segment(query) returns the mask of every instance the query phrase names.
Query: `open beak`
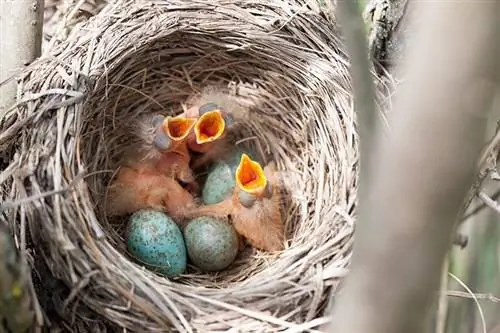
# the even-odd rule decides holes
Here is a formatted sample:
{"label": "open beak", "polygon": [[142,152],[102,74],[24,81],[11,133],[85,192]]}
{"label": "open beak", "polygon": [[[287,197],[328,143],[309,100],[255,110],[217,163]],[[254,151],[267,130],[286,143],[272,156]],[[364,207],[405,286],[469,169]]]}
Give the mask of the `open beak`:
{"label": "open beak", "polygon": [[162,125],[163,130],[168,137],[174,141],[181,141],[185,139],[189,134],[195,125],[197,120],[196,118],[176,116],[177,117],[167,117],[164,121]]}
{"label": "open beak", "polygon": [[248,155],[242,154],[239,165],[238,165],[235,176],[237,185],[241,188],[240,189],[250,194],[260,196],[264,194],[267,186],[267,179],[264,173],[262,166],[256,161],[252,161]]}
{"label": "open beak", "polygon": [[223,116],[220,110],[214,110],[203,113],[198,119],[194,128],[196,139],[196,144],[202,144],[214,141],[218,139],[223,135],[225,128],[226,124]]}

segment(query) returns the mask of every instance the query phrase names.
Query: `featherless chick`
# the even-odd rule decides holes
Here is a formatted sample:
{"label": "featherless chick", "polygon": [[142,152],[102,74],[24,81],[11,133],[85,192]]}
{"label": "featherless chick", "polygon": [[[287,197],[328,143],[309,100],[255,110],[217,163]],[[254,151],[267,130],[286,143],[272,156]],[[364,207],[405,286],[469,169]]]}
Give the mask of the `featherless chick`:
{"label": "featherless chick", "polygon": [[154,165],[146,163],[137,163],[139,164],[128,166],[124,166],[120,168],[115,179],[108,189],[108,194],[106,200],[106,211],[109,216],[119,216],[133,213],[142,209],[152,209],[164,212],[172,218],[176,223],[180,224],[184,220],[185,214],[188,210],[197,206],[195,198],[173,178],[167,176],[159,171]]}
{"label": "featherless chick", "polygon": [[192,166],[195,170],[207,164],[215,161],[230,151],[233,146],[229,139],[228,134],[233,132],[239,124],[243,123],[248,115],[248,109],[239,103],[235,97],[230,95],[215,87],[209,86],[203,90],[201,94],[192,102],[193,106],[188,109],[184,114],[187,117],[196,117],[197,120],[194,126],[194,130],[188,137],[188,148],[194,155]]}
{"label": "featherless chick", "polygon": [[209,216],[224,219],[229,218],[236,231],[247,240],[249,244],[258,249],[269,251],[276,251],[283,250],[285,238],[284,222],[281,213],[282,198],[277,175],[274,163],[270,163],[263,168],[259,163],[250,159],[248,155],[243,154],[236,172],[236,185],[230,197],[219,203],[196,207],[186,212],[186,218],[195,218],[203,216]]}
{"label": "featherless chick", "polygon": [[182,220],[182,212],[195,204],[195,199],[188,189],[195,192],[200,189],[190,168],[190,156],[187,146],[187,138],[195,124],[196,118],[175,117],[156,115],[149,115],[141,117],[130,130],[131,136],[130,142],[122,160],[122,164],[115,179],[109,187],[107,200],[107,213],[111,216],[122,215],[135,212],[140,209],[150,208],[163,211],[170,215],[177,222]]}

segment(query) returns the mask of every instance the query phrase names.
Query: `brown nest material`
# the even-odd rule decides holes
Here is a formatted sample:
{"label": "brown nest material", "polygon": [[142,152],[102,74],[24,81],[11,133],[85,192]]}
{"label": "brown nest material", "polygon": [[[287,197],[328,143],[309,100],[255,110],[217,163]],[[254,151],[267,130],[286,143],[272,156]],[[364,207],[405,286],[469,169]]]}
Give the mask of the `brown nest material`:
{"label": "brown nest material", "polygon": [[44,49],[49,48],[62,39],[65,39],[75,25],[80,24],[101,11],[110,0],[44,0],[44,17],[43,30],[44,34],[43,43]]}
{"label": "brown nest material", "polygon": [[[323,316],[328,298],[346,272],[353,239],[358,153],[358,143],[346,60],[334,24],[317,9],[304,1],[180,0],[124,1],[111,5],[75,29],[67,38],[27,69],[19,80],[18,105],[9,111],[0,128],[0,148],[9,158],[1,170],[0,181],[4,212],[1,216],[13,229],[17,246],[32,256],[31,263],[45,286],[54,279],[68,288],[57,308],[68,325],[83,325],[91,318],[136,332],[152,331],[205,332],[273,332],[277,331],[298,332],[317,327],[328,320]],[[271,254],[253,250],[241,256],[228,270],[215,274],[194,273],[170,280],[147,270],[129,259],[121,233],[105,218],[101,204],[107,183],[114,171],[111,166],[127,145],[127,134],[120,130],[140,115],[153,112],[173,113],[181,111],[181,104],[208,85],[217,85],[234,95],[251,110],[250,119],[239,134],[243,142],[266,160],[275,160],[279,169],[288,172],[286,184],[293,200],[286,213],[288,244],[284,252]],[[45,275],[38,272],[43,262]]]}

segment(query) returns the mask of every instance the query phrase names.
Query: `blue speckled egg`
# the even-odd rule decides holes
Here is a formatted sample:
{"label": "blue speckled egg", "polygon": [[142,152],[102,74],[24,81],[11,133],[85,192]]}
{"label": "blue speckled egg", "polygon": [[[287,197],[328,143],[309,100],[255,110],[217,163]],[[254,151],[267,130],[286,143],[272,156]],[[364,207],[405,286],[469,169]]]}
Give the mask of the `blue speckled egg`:
{"label": "blue speckled egg", "polygon": [[187,254],[185,244],[181,230],[171,218],[161,212],[150,210],[140,210],[131,215],[127,230],[127,247],[132,256],[139,262],[151,270],[156,271],[168,277],[174,277],[181,274],[186,270],[187,262]]}
{"label": "blue speckled egg", "polygon": [[219,271],[229,266],[235,259],[237,255],[239,242],[237,234],[235,230],[228,222],[215,219],[211,217],[201,217],[189,221],[183,231],[187,250],[189,258],[193,264],[202,270],[208,272]]}
{"label": "blue speckled egg", "polygon": [[236,170],[240,162],[241,156],[244,152],[253,159],[253,154],[237,148],[236,148],[228,154],[225,158],[218,161],[211,167],[202,190],[202,198],[204,205],[213,204],[221,202],[229,196],[236,184],[235,177]]}

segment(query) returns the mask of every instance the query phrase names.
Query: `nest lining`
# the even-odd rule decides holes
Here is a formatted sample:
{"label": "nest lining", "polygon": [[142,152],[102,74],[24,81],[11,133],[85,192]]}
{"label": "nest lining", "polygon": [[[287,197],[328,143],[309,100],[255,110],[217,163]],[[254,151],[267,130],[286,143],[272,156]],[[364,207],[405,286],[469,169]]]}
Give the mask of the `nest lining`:
{"label": "nest lining", "polygon": [[[30,196],[36,197],[8,210],[4,217],[15,231],[18,247],[25,247],[27,227],[34,251],[47,263],[53,275],[73,290],[65,304],[66,316],[75,321],[88,320],[78,310],[80,304],[118,326],[137,331],[215,332],[232,328],[244,332],[270,332],[287,328],[294,329],[317,326],[331,287],[335,287],[349,259],[352,240],[358,150],[347,67],[336,31],[327,19],[301,1],[169,1],[140,2],[123,1],[109,7],[72,32],[69,38],[28,68],[20,84],[19,107],[8,114],[1,127],[0,146],[11,153],[10,163],[0,174],[3,201],[14,201]],[[119,227],[106,219],[101,204],[107,183],[128,139],[125,127],[143,114],[153,112],[168,114],[180,113],[184,102],[198,93],[207,85],[216,85],[235,96],[251,110],[249,121],[240,133],[241,144],[258,153],[263,160],[275,160],[279,169],[287,172],[286,185],[292,196],[292,203],[287,211],[288,248],[280,254],[269,254],[254,250],[241,256],[231,269],[215,274],[197,273],[169,280],[140,267],[125,254],[125,245]]]}

